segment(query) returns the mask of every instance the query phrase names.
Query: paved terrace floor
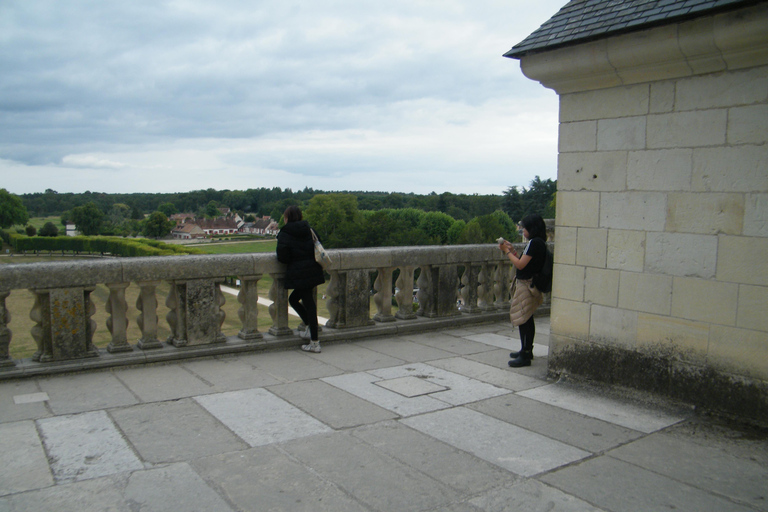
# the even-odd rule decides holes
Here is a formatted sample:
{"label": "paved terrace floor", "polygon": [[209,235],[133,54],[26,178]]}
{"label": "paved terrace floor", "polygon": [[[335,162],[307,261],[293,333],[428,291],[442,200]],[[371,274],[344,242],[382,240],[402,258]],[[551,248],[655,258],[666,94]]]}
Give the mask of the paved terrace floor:
{"label": "paved terrace floor", "polygon": [[0,511],[334,511],[696,511],[768,511],[768,444],[763,431],[718,423],[683,407],[546,380],[548,318],[537,320],[537,344],[532,367],[510,370],[506,365],[509,349],[519,344],[507,322],[328,346],[319,355],[289,350],[0,383]]}

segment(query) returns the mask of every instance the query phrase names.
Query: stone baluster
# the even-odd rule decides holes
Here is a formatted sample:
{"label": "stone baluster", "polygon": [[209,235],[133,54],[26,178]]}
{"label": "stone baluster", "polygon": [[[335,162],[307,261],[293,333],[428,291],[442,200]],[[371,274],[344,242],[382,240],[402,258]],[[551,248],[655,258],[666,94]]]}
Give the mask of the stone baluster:
{"label": "stone baluster", "polygon": [[125,297],[125,291],[130,283],[107,283],[106,285],[110,292],[105,308],[106,312],[110,315],[107,319],[106,324],[108,329],[112,336],[111,341],[106,350],[111,353],[124,352],[128,352],[133,350],[127,339],[127,329],[128,325],[127,308],[127,303]]}
{"label": "stone baluster", "polygon": [[374,302],[377,308],[377,312],[374,316],[374,320],[380,322],[391,322],[395,321],[395,317],[391,314],[392,304],[392,284],[393,268],[379,268],[377,278],[374,284],[374,288],[377,292],[374,296]]}
{"label": "stone baluster", "polygon": [[326,326],[339,329],[374,325],[374,321],[370,317],[370,271],[363,269],[355,269],[346,271],[333,271],[329,288],[333,285],[332,291],[335,295],[332,302],[337,309],[326,324]]}
{"label": "stone baluster", "polygon": [[6,306],[5,300],[10,295],[10,291],[2,291],[0,294],[0,367],[10,367],[15,366],[15,362],[10,357],[9,352],[10,344],[12,337],[12,331],[7,327],[11,320],[11,315]]}
{"label": "stone baluster", "polygon": [[330,279],[326,288],[326,307],[329,313],[329,318],[325,325],[334,329],[339,323],[339,317],[341,309],[341,301],[343,300],[340,283],[342,278],[338,271],[332,270],[330,273]]}
{"label": "stone baluster", "polygon": [[493,291],[495,299],[494,306],[499,310],[508,310],[510,307],[510,295],[509,291],[511,284],[511,274],[513,267],[509,264],[505,262],[499,262],[496,266],[494,274],[494,280]]}
{"label": "stone baluster", "polygon": [[481,312],[481,309],[478,305],[478,289],[479,283],[478,279],[480,272],[480,266],[469,263],[464,263],[464,271],[461,280],[461,292],[462,302],[461,313],[477,314]]}
{"label": "stone baluster", "polygon": [[263,334],[258,331],[258,283],[262,276],[261,274],[247,276],[239,276],[240,284],[240,290],[237,296],[237,300],[242,306],[238,311],[238,315],[242,323],[242,327],[238,334],[239,339],[248,340],[263,339]]}
{"label": "stone baluster", "polygon": [[400,267],[400,272],[396,282],[396,286],[398,290],[394,296],[398,305],[398,310],[395,315],[396,319],[407,320],[415,319],[416,315],[413,311],[413,296],[414,272],[415,268],[411,266]]}
{"label": "stone baluster", "polygon": [[38,346],[38,350],[33,357],[34,361],[48,362],[99,356],[92,342],[96,326],[91,317],[95,312],[95,305],[91,302],[90,294],[95,288],[88,288],[68,288],[31,290],[35,295],[35,303],[29,317],[37,323],[32,329],[32,334]]}
{"label": "stone baluster", "polygon": [[283,274],[269,274],[272,278],[272,283],[267,297],[272,301],[268,309],[272,320],[272,325],[268,332],[273,335],[278,336],[289,335],[293,333],[292,329],[288,326],[288,293],[283,284]]}
{"label": "stone baluster", "polygon": [[419,289],[417,296],[419,298],[420,308],[417,315],[429,318],[454,316],[460,314],[456,303],[457,287],[459,282],[457,265],[451,264],[449,265],[426,265],[421,268],[421,272],[417,282]]}
{"label": "stone baluster", "polygon": [[169,310],[165,317],[169,325],[170,333],[166,341],[174,346],[179,347],[185,346],[187,343],[185,336],[185,331],[183,327],[186,323],[185,318],[185,310],[180,307],[180,293],[183,293],[183,283],[171,282],[168,296],[165,303]]}
{"label": "stone baluster", "polygon": [[160,283],[160,281],[142,281],[137,283],[140,289],[140,292],[136,303],[136,307],[139,312],[137,319],[137,324],[141,331],[142,335],[137,344],[138,348],[144,350],[162,348],[162,344],[157,337],[158,331],[158,325],[156,288]]}
{"label": "stone baluster", "polygon": [[222,328],[226,318],[226,312],[223,308],[226,302],[226,298],[221,289],[221,284],[224,280],[223,278],[215,280],[214,286],[215,298],[215,303],[218,310],[214,316],[218,320],[218,324],[214,342],[219,343],[226,342],[226,336],[222,333]]}
{"label": "stone baluster", "polygon": [[492,312],[496,310],[496,306],[493,302],[494,297],[493,293],[494,277],[494,264],[485,261],[481,266],[479,275],[478,276],[478,307],[483,312]]}

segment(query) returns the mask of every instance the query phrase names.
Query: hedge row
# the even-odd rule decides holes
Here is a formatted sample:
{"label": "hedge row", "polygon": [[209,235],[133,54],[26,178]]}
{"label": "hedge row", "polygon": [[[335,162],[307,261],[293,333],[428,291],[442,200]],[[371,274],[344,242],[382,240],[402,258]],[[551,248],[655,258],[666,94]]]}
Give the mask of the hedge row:
{"label": "hedge row", "polygon": [[129,239],[114,237],[61,236],[57,237],[30,237],[23,235],[3,232],[2,238],[18,252],[47,252],[105,254],[128,257],[143,256],[161,256],[191,254],[202,254],[197,249],[176,245],[166,244],[160,241],[145,239]]}

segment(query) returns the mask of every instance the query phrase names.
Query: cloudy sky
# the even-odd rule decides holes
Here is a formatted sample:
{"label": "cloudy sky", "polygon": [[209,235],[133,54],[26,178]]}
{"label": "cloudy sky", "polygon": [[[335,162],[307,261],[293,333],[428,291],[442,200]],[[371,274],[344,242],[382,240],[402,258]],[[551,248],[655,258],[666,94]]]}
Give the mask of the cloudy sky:
{"label": "cloudy sky", "polygon": [[18,194],[54,189],[60,192],[182,192],[207,188],[240,190],[263,187],[301,189],[500,194],[510,186],[528,186],[535,176],[556,179],[557,99],[555,93],[524,77],[518,62],[501,56],[558,11],[567,0],[312,0],[1,0],[0,5],[0,187]]}

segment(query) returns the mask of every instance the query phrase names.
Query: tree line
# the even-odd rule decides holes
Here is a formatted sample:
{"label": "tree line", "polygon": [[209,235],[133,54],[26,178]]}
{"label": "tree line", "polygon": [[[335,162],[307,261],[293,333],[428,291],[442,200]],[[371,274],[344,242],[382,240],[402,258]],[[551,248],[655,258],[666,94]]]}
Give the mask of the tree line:
{"label": "tree line", "polygon": [[[535,177],[529,187],[510,187],[501,195],[434,193],[424,195],[409,193],[383,192],[326,192],[309,188],[297,192],[277,187],[239,191],[207,189],[181,193],[147,193],[111,194],[94,192],[62,193],[49,189],[42,193],[24,194],[17,197],[28,215],[36,217],[60,216],[62,225],[68,221],[74,222],[81,234],[92,235],[133,236],[140,235],[158,237],[168,233],[174,224],[167,219],[174,213],[190,213],[198,217],[211,217],[218,214],[217,207],[226,207],[240,214],[246,221],[263,216],[281,219],[283,211],[290,205],[297,205],[307,212],[307,217],[319,230],[324,241],[330,247],[360,247],[367,246],[478,243],[490,242],[500,235],[513,240],[516,231],[515,224],[527,213],[538,213],[547,218],[554,217],[556,182]],[[22,222],[2,223],[2,202],[0,198],[0,227],[26,223],[26,217]]]}

